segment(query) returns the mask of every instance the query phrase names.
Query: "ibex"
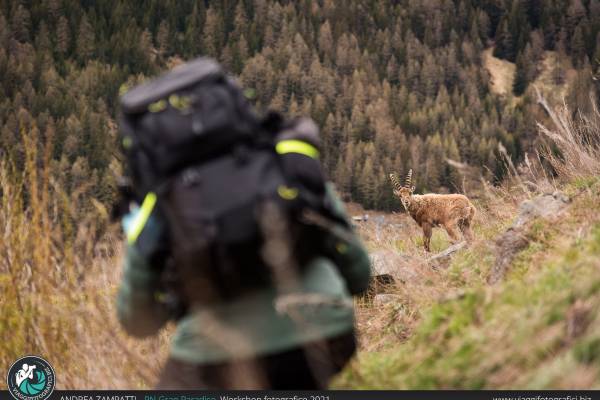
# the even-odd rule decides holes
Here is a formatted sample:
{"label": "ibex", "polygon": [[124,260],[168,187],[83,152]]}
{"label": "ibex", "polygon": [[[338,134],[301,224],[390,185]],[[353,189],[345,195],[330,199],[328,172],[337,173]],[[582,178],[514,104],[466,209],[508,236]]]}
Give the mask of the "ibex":
{"label": "ibex", "polygon": [[389,175],[393,185],[393,192],[395,196],[399,197],[405,209],[422,229],[424,236],[424,246],[426,251],[430,251],[430,241],[433,227],[442,226],[447,232],[453,242],[457,242],[460,238],[459,229],[463,234],[465,239],[470,242],[473,237],[471,226],[476,210],[473,205],[467,197],[461,194],[434,194],[414,195],[415,186],[411,186],[412,168],[408,174],[405,181],[405,186],[401,185],[397,175],[393,173]]}

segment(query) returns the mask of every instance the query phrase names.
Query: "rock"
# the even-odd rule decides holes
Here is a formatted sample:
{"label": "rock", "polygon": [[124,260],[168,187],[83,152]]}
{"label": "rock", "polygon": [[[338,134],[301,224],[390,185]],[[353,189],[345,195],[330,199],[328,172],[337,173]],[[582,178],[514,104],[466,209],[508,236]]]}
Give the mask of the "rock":
{"label": "rock", "polygon": [[570,198],[560,191],[556,191],[550,195],[549,193],[538,196],[533,199],[525,201],[521,204],[517,218],[512,226],[515,228],[521,227],[537,217],[546,219],[553,217],[559,214],[567,207],[570,202]]}
{"label": "rock", "polygon": [[401,298],[399,295],[389,294],[378,294],[374,296],[373,300],[373,304],[377,306],[379,306],[391,303],[399,302]]}
{"label": "rock", "polygon": [[568,339],[575,339],[585,332],[591,321],[592,308],[590,304],[579,299],[567,310],[566,317],[566,327]]}
{"label": "rock", "polygon": [[414,257],[391,250],[387,249],[383,249],[370,254],[371,261],[372,277],[368,292],[370,297],[380,293],[384,293],[396,285],[417,282],[419,279],[418,269],[426,267],[422,259]]}
{"label": "rock", "polygon": [[397,265],[393,264],[396,258],[396,252],[389,250],[380,250],[370,254],[371,263],[371,267],[373,276],[386,275],[396,275]]}
{"label": "rock", "polygon": [[488,276],[487,281],[490,284],[495,284],[501,280],[502,280],[517,253],[526,248],[529,243],[529,239],[525,236],[523,228],[509,228],[506,232],[496,239],[496,256],[495,263]]}
{"label": "rock", "polygon": [[461,241],[463,242],[456,243],[450,246],[441,252],[429,257],[426,261],[431,264],[436,268],[443,267],[447,267],[449,263],[451,255],[457,251],[461,249],[467,245],[467,241]]}
{"label": "rock", "polygon": [[394,281],[401,282],[405,282],[417,277],[413,269],[418,267],[423,263],[420,259],[413,257],[391,250],[383,249],[370,254],[372,273],[373,277],[382,276],[390,276]]}
{"label": "rock", "polygon": [[528,229],[527,224],[536,218],[549,219],[556,217],[567,207],[570,202],[570,198],[558,190],[551,194],[547,193],[526,201],[521,204],[517,218],[511,227],[496,239],[496,258],[495,262],[486,281],[490,284],[495,284],[503,279],[514,258],[517,254],[528,246],[529,240],[527,236]]}

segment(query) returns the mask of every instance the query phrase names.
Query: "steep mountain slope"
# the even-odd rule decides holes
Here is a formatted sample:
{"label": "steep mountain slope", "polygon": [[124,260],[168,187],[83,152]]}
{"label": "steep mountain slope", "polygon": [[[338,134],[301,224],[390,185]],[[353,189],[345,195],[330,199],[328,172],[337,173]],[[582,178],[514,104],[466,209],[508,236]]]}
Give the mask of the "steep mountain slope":
{"label": "steep mountain slope", "polygon": [[[24,353],[44,354],[61,373],[59,388],[151,388],[167,352],[168,331],[159,337],[139,342],[125,336],[115,318],[114,299],[120,272],[122,236],[119,226],[108,219],[110,205],[116,198],[115,181],[122,171],[116,136],[118,90],[122,83],[143,81],[180,60],[206,55],[220,59],[245,86],[254,89],[257,109],[275,108],[291,115],[311,115],[323,129],[323,164],[346,198],[373,210],[401,210],[389,187],[387,173],[414,170],[418,191],[462,191],[474,196],[482,216],[477,227],[479,242],[455,255],[448,270],[415,269],[420,284],[400,286],[405,302],[380,307],[380,314],[367,305],[359,307],[362,338],[363,353],[337,384],[364,387],[503,386],[517,370],[519,386],[566,385],[581,376],[581,387],[596,385],[598,349],[595,285],[596,211],[598,183],[590,177],[598,172],[562,178],[562,169],[546,153],[545,165],[551,164],[548,180],[558,175],[575,202],[564,220],[532,226],[530,246],[519,253],[507,282],[496,288],[488,288],[484,277],[495,260],[493,241],[514,218],[520,195],[484,195],[510,174],[519,189],[532,179],[516,179],[528,151],[539,149],[536,122],[548,119],[533,97],[532,82],[540,84],[546,95],[590,112],[600,48],[600,2],[596,0],[519,0],[343,1],[321,0],[132,1],[0,0],[0,293],[0,365],[8,365]],[[394,231],[365,232],[365,240],[389,240],[384,250],[407,253],[414,258],[423,259],[409,224],[398,215]],[[490,86],[490,73],[484,66],[491,60],[506,66],[514,64],[514,78],[502,73],[502,95]],[[447,158],[466,164],[472,172],[470,179],[446,162]],[[444,235],[435,234],[433,246],[437,251],[448,245]],[[499,149],[504,149],[518,167],[506,167],[507,159]],[[488,363],[475,355],[490,349]],[[519,356],[530,346],[536,347],[530,357]],[[531,336],[539,332],[543,338],[532,343]],[[546,375],[534,367],[548,365]]]}
{"label": "steep mountain slope", "polygon": [[514,102],[489,89],[484,50],[494,43],[494,55],[515,64],[515,76],[502,84],[503,93],[526,93],[529,83],[537,78],[545,49],[559,53],[555,81],[564,80],[561,70],[571,63],[582,75],[569,97],[578,108],[585,105],[591,83],[590,71],[597,67],[600,14],[599,0],[526,0],[496,1],[438,0],[423,2],[408,1],[302,1],[249,0],[184,2],[149,0],[138,3],[116,0],[77,3],[58,0],[14,1],[0,0],[0,140],[4,154],[23,166],[23,133],[38,128],[41,138],[52,137],[53,175],[72,191],[82,181],[90,182],[85,193],[108,205],[114,196],[114,170],[118,169],[114,124],[118,87],[124,82],[156,74],[170,64],[170,60],[209,55],[222,61],[248,87],[255,89],[258,109],[274,108],[292,115],[311,115],[323,129],[325,167],[347,198],[371,208],[390,209],[395,204],[387,188],[386,173],[415,170],[419,190],[456,190],[461,184],[457,171],[439,161],[447,157],[476,167],[487,179],[499,181],[506,173],[497,156],[500,142],[518,162],[530,148],[536,120],[544,117],[526,95],[515,108]]}
{"label": "steep mountain slope", "polygon": [[486,280],[498,254],[495,240],[505,224],[489,222],[491,208],[485,211],[476,228],[478,239],[469,249],[459,252],[447,268],[431,271],[431,266],[420,264],[416,273],[424,279],[400,283],[398,288],[389,290],[397,296],[383,306],[360,305],[361,342],[365,350],[339,380],[337,386],[347,388],[591,388],[600,386],[600,257],[600,180],[593,178],[579,181],[565,188],[573,201],[564,212],[549,219],[537,219],[528,226],[526,233],[528,244],[517,253],[505,278],[497,285],[488,285]]}

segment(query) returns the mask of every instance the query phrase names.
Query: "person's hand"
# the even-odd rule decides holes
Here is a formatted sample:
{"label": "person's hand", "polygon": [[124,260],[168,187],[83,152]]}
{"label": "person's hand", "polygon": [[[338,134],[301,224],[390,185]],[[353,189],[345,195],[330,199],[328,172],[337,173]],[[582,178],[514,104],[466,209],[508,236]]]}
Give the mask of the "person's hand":
{"label": "person's hand", "polygon": [[131,225],[135,219],[139,211],[139,207],[136,207],[136,208],[132,210],[128,213],[124,215],[121,221],[122,228],[125,234],[127,234],[127,233],[131,227]]}

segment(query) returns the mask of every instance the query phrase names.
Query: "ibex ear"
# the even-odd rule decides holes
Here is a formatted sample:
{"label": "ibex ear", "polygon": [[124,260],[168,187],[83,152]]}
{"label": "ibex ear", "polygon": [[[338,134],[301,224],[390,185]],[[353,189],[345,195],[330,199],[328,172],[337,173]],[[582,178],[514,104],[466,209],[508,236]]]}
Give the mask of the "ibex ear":
{"label": "ibex ear", "polygon": [[415,186],[412,186],[410,189],[410,190],[412,194],[415,190]]}

